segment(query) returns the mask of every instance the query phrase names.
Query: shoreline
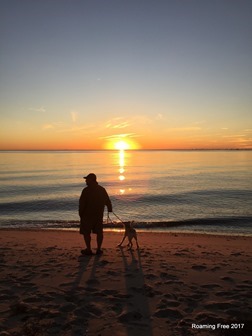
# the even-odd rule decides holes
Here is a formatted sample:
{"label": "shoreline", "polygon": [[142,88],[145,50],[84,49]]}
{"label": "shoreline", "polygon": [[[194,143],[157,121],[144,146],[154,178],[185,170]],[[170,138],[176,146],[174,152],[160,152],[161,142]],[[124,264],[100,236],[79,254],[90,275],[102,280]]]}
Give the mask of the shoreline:
{"label": "shoreline", "polygon": [[[13,336],[22,336],[26,334],[39,336],[50,335],[73,336],[77,335],[88,336],[110,336],[111,332],[119,336],[158,336],[209,335],[209,330],[201,327],[208,325],[216,326],[215,335],[229,335],[226,330],[218,329],[217,325],[243,324],[242,330],[236,330],[236,335],[248,335],[252,324],[252,299],[248,296],[252,289],[251,273],[252,237],[217,236],[197,234],[158,233],[138,232],[139,250],[134,247],[132,251],[117,247],[123,236],[122,232],[104,232],[103,256],[82,256],[80,252],[84,245],[82,237],[77,231],[47,230],[1,230],[0,241],[1,258],[0,303],[0,332]],[[92,245],[95,251],[95,235],[92,235]]]}
{"label": "shoreline", "polygon": [[[226,237],[234,237],[241,238],[243,237],[252,239],[252,233],[248,233],[228,232],[224,231],[222,232],[210,231],[190,231],[189,229],[181,230],[177,229],[169,230],[170,228],[165,229],[161,228],[136,228],[137,232],[141,233],[152,234],[178,235],[193,236],[197,235],[201,236]],[[79,233],[79,228],[77,227],[65,228],[67,227],[61,228],[42,228],[44,227],[37,228],[33,227],[29,228],[25,227],[0,227],[0,232],[5,231],[15,231],[22,232],[20,231],[35,232],[44,231],[55,232],[70,232]],[[108,228],[104,227],[104,233],[120,233],[124,232],[123,227],[115,228]]]}

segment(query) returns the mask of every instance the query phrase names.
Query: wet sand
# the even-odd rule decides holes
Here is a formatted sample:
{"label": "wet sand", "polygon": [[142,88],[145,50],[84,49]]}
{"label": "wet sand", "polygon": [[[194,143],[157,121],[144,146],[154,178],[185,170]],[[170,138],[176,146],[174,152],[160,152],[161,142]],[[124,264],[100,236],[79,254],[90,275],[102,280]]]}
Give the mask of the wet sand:
{"label": "wet sand", "polygon": [[[216,236],[210,235],[163,233],[138,233],[140,248],[129,251],[125,245],[122,249],[117,247],[122,237],[121,232],[105,232],[103,248],[104,254],[100,256],[82,256],[80,250],[85,247],[82,238],[78,232],[64,231],[34,231],[0,230],[0,264],[1,268],[0,289],[0,336],[7,335],[14,336],[18,335],[103,336],[136,336],[217,335],[249,335],[252,318],[252,282],[251,275],[252,237]],[[95,235],[91,239],[95,248]]]}

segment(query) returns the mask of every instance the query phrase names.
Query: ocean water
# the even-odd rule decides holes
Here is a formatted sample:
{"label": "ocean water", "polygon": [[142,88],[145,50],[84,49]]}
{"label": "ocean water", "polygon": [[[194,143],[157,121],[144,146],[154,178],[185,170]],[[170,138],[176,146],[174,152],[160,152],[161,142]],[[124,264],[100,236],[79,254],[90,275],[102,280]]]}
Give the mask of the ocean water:
{"label": "ocean water", "polygon": [[[119,217],[122,221],[134,221],[136,228],[145,230],[184,231],[230,234],[252,235],[252,151],[195,151],[20,151],[0,152],[0,228],[16,227],[21,228],[77,228],[79,219],[78,214],[78,202],[81,191],[85,186],[84,176],[91,172],[96,173],[100,184],[106,188],[111,198],[115,215],[111,214],[108,228],[116,229],[120,227]],[[103,220],[106,224],[106,212]]]}

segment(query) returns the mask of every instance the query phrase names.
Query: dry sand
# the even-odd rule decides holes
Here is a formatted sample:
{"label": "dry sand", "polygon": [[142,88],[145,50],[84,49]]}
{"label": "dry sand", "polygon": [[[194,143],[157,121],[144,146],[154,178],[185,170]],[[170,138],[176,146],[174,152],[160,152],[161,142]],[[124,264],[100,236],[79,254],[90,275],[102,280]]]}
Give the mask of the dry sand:
{"label": "dry sand", "polygon": [[228,335],[251,335],[252,308],[251,295],[252,291],[251,268],[252,237],[234,237],[188,234],[150,233],[138,233],[140,248],[130,251],[126,248],[116,248],[122,237],[122,232],[105,232],[103,256],[80,256],[80,251],[84,246],[81,236],[77,232],[55,231],[24,231],[0,230],[1,251],[0,258],[1,273],[0,284],[0,335],[27,335],[111,336]]}

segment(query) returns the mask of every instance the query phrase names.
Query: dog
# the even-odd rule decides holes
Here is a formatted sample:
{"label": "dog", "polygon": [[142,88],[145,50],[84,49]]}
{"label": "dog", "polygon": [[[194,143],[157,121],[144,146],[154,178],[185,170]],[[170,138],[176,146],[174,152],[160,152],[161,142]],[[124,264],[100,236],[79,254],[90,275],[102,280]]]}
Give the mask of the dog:
{"label": "dog", "polygon": [[125,231],[124,230],[124,235],[122,240],[118,246],[118,247],[122,247],[121,246],[127,236],[129,242],[127,246],[130,248],[128,249],[132,249],[133,244],[132,241],[133,237],[135,239],[137,247],[139,250],[139,246],[138,243],[136,230],[132,227],[133,222],[127,222],[123,223]]}

